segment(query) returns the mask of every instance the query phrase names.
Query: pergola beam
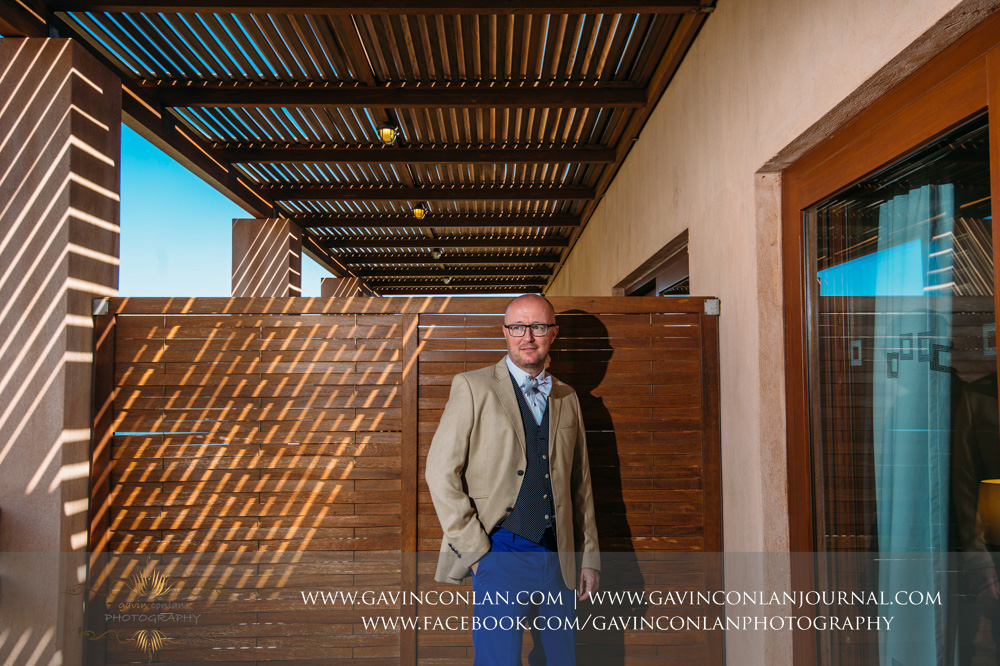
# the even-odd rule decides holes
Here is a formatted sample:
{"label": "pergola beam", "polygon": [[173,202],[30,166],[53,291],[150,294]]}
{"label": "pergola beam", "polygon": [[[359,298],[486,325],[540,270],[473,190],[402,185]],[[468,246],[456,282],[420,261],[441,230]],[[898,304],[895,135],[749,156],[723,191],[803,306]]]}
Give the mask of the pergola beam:
{"label": "pergola beam", "polygon": [[317,241],[321,246],[334,250],[344,248],[406,248],[495,247],[531,248],[538,247],[566,247],[569,239],[561,237],[453,238],[431,238],[427,237],[413,238],[382,238],[318,237]]}
{"label": "pergola beam", "polygon": [[602,13],[683,13],[701,10],[703,4],[695,0],[646,0],[642,2],[607,0],[549,0],[540,4],[529,0],[511,0],[504,2],[471,3],[464,0],[357,0],[345,3],[332,3],[325,0],[303,0],[276,5],[273,0],[247,0],[224,3],[196,3],[189,0],[58,0],[49,4],[55,11],[94,12],[181,12],[188,13],[205,12],[245,14],[252,13],[321,14],[327,15],[378,14],[428,15],[439,14],[567,14]]}
{"label": "pergola beam", "polygon": [[521,284],[505,286],[472,287],[458,286],[454,288],[449,285],[442,285],[438,287],[379,287],[379,294],[383,296],[402,295],[410,295],[447,296],[455,294],[508,294],[541,293],[542,285],[533,285]]}
{"label": "pergola beam", "polygon": [[297,185],[265,184],[259,186],[260,193],[275,201],[311,200],[370,201],[404,201],[417,202],[434,200],[439,201],[540,200],[589,200],[595,197],[594,188],[577,186],[524,186],[504,187],[482,186],[429,186],[403,187],[388,185],[327,185],[317,184]]}
{"label": "pergola beam", "polygon": [[395,228],[475,228],[520,227],[546,228],[555,227],[577,227],[581,221],[576,215],[534,215],[500,214],[466,215],[461,214],[441,215],[429,214],[420,220],[411,215],[373,215],[355,216],[293,215],[288,217],[304,228],[354,229],[361,228],[390,229]]}
{"label": "pergola beam", "polygon": [[0,0],[0,37],[48,37],[48,31],[46,13],[38,8],[33,7],[33,2],[13,0]]}
{"label": "pergola beam", "polygon": [[572,84],[532,87],[435,86],[363,86],[279,85],[269,84],[229,86],[160,84],[144,86],[164,107],[233,107],[256,108],[285,107],[314,108],[334,107],[343,108],[493,108],[643,108],[647,102],[646,88],[618,84],[586,85]]}
{"label": "pergola beam", "polygon": [[614,149],[589,147],[503,148],[424,148],[406,147],[392,148],[370,147],[289,146],[271,147],[256,147],[221,144],[212,151],[216,158],[235,163],[270,163],[281,164],[318,162],[341,163],[450,164],[545,163],[612,164],[616,155]]}
{"label": "pergola beam", "polygon": [[122,99],[124,120],[127,125],[201,179],[225,194],[238,205],[255,217],[269,218],[273,203],[264,197],[254,185],[248,182],[231,166],[208,157],[208,153],[196,137],[192,136],[183,126],[176,123],[173,116],[158,109],[129,86],[124,86]]}
{"label": "pergola beam", "polygon": [[520,254],[506,253],[445,253],[435,260],[426,250],[419,252],[397,252],[391,253],[369,252],[349,252],[336,255],[339,260],[348,264],[417,264],[440,265],[463,264],[534,264],[559,262],[561,255],[557,253]]}
{"label": "pergola beam", "polygon": [[399,289],[410,288],[415,289],[441,287],[463,287],[486,288],[490,287],[523,289],[528,288],[540,288],[544,286],[545,280],[527,280],[504,282],[483,282],[482,280],[452,279],[449,283],[429,281],[406,282],[402,281],[393,282],[383,281],[374,283],[373,288],[379,291],[385,289]]}
{"label": "pergola beam", "polygon": [[367,277],[375,281],[385,278],[399,277],[410,278],[442,278],[446,276],[474,277],[515,276],[547,278],[551,273],[550,268],[496,267],[481,268],[465,267],[444,268],[438,267],[406,267],[402,268],[373,268],[355,269],[354,273],[360,277]]}
{"label": "pergola beam", "polygon": [[[332,275],[339,277],[356,277],[352,270],[337,257],[331,254],[329,250],[318,243],[307,233],[302,234],[302,250],[311,258],[331,272]],[[377,295],[362,277],[359,286],[363,293],[370,295]]]}

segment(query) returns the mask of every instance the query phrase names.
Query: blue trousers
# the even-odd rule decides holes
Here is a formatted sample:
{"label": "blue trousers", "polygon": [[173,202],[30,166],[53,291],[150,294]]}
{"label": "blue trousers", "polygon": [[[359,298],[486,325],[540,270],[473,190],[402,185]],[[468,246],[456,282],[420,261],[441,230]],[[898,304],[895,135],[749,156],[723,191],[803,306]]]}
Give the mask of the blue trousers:
{"label": "blue trousers", "polygon": [[492,551],[480,560],[472,582],[475,598],[473,636],[474,666],[520,666],[523,632],[526,627],[530,628],[535,646],[528,657],[530,666],[575,666],[575,591],[566,587],[556,552],[501,528],[491,534]]}

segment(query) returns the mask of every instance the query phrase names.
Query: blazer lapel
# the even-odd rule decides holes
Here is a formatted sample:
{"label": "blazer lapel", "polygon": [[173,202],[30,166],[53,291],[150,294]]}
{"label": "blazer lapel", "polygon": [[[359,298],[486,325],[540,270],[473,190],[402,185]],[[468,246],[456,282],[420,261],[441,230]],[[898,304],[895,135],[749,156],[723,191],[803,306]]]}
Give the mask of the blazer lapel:
{"label": "blazer lapel", "polygon": [[[552,387],[548,401],[549,419],[549,449],[552,451],[557,442],[558,425],[560,413],[563,401],[563,393],[561,383],[555,377],[551,377],[552,381]],[[555,458],[554,454],[551,458]]]}
{"label": "blazer lapel", "polygon": [[526,450],[524,435],[524,428],[521,415],[508,369],[504,358],[494,367],[494,384],[493,388],[500,402],[511,421],[515,432],[515,436],[523,451]]}

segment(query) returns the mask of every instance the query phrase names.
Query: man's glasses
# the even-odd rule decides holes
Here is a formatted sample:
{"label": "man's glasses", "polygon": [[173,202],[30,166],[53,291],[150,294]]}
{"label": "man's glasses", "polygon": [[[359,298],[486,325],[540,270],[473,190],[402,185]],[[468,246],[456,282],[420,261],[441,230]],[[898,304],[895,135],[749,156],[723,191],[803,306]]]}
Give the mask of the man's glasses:
{"label": "man's glasses", "polygon": [[509,332],[512,337],[523,337],[530,327],[531,332],[534,337],[542,337],[546,336],[550,328],[556,327],[556,324],[534,324],[530,325],[517,324],[507,325],[503,325]]}

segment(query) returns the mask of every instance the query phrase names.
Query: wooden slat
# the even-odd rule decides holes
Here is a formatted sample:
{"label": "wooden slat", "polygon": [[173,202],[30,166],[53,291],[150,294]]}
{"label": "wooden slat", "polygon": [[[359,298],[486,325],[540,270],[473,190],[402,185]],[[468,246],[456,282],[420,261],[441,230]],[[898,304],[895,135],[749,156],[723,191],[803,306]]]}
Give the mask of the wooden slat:
{"label": "wooden slat", "polygon": [[262,195],[274,201],[315,200],[337,200],[408,201],[415,202],[426,201],[551,200],[590,200],[595,198],[595,190],[589,187],[556,185],[548,187],[540,186],[501,187],[476,185],[440,187],[363,185],[283,184],[270,183],[258,186]]}
{"label": "wooden slat", "polygon": [[[683,13],[700,10],[704,4],[693,0],[648,0],[643,3],[633,3],[587,0],[562,0],[539,4],[521,0],[499,3],[477,3],[473,5],[457,1],[391,0],[362,3],[357,2],[333,5],[325,2],[301,0],[297,3],[282,5],[281,10],[289,14],[312,14],[335,15],[364,14],[403,14],[426,15],[449,14],[573,14],[596,13]],[[129,2],[108,2],[104,0],[61,0],[49,4],[56,11],[159,12],[203,12],[208,9],[217,13],[266,13],[275,9],[274,4],[253,0],[207,5],[201,3],[193,4],[188,0],[133,0]]]}
{"label": "wooden slat", "polygon": [[[218,469],[226,469],[232,465],[240,465],[247,470],[304,468],[326,473],[325,463],[332,465],[344,460],[357,464],[355,458],[367,456],[386,457],[398,456],[400,448],[400,433],[378,433],[374,439],[371,433],[361,433],[363,441],[356,440],[352,433],[342,433],[329,443],[317,444],[280,442],[271,444],[256,444],[222,443],[215,439],[204,438],[198,443],[187,442],[183,436],[157,434],[114,436],[112,452],[114,460],[122,459],[133,462],[148,459],[158,461],[160,469],[170,469],[175,462],[178,469],[189,463],[193,465],[206,461],[213,464],[218,460]],[[117,472],[125,469],[118,463],[112,461],[112,465]]]}
{"label": "wooden slat", "polygon": [[263,351],[255,349],[236,348],[231,351],[219,349],[191,349],[177,348],[180,340],[162,341],[139,341],[131,340],[129,345],[116,350],[116,360],[123,362],[145,363],[196,362],[218,363],[258,361],[266,367],[269,363],[282,362],[340,362],[353,363],[361,361],[395,361],[399,359],[399,350],[391,348],[382,349],[373,343],[370,349],[344,349],[339,345],[318,341],[313,349],[289,349],[281,351]]}
{"label": "wooden slat", "polygon": [[304,325],[299,327],[288,327],[263,325],[242,327],[236,325],[228,329],[203,325],[196,320],[190,323],[159,325],[145,321],[133,321],[121,324],[121,340],[132,343],[143,341],[175,344],[182,340],[202,340],[206,342],[224,342],[232,349],[240,349],[244,345],[275,339],[284,342],[299,340],[312,342],[318,338],[323,341],[358,340],[373,344],[397,332],[398,325],[351,325],[314,323],[304,319]]}
{"label": "wooden slat", "polygon": [[116,409],[152,409],[172,411],[187,410],[197,410],[203,413],[210,413],[218,417],[242,413],[246,410],[258,410],[261,415],[279,413],[297,409],[369,408],[374,407],[399,407],[399,391],[396,386],[382,387],[376,386],[352,387],[331,390],[327,387],[314,387],[314,391],[302,391],[291,397],[239,397],[209,393],[194,395],[176,388],[165,390],[161,387],[140,387],[130,390],[120,390],[114,398]]}
{"label": "wooden slat", "polygon": [[145,90],[165,107],[242,107],[259,108],[280,107],[315,108],[363,108],[376,107],[440,109],[447,108],[461,109],[491,107],[522,108],[641,108],[646,105],[646,90],[640,87],[617,85],[581,85],[570,84],[524,87],[486,87],[474,86],[452,87],[406,87],[395,85],[373,87],[260,85],[252,86],[179,85],[145,86]]}
{"label": "wooden slat", "polygon": [[269,413],[263,410],[243,410],[238,416],[242,420],[221,420],[218,414],[191,413],[156,410],[128,410],[119,415],[115,422],[116,432],[197,433],[206,434],[248,432],[274,433],[284,429],[291,429],[299,432],[342,431],[354,432],[371,430],[382,431],[399,430],[399,409],[378,409],[313,409],[289,410],[284,413]]}
{"label": "wooden slat", "polygon": [[[723,585],[723,564],[722,559],[723,543],[721,457],[720,371],[718,332],[718,316],[701,314],[702,379],[703,385],[701,399],[704,412],[702,419],[702,430],[703,444],[701,473],[705,483],[703,488],[705,508],[704,527],[704,548],[712,558],[707,569],[706,582],[707,589],[721,589]],[[724,648],[721,641],[711,641],[708,646],[710,660],[714,663],[721,663],[724,659]],[[724,612],[720,607],[717,612]]]}
{"label": "wooden slat", "polygon": [[[94,343],[94,378],[92,390],[93,408],[90,458],[91,470],[90,476],[89,517],[87,550],[90,554],[87,563],[89,581],[104,583],[108,565],[106,553],[110,545],[111,523],[110,499],[112,491],[113,424],[117,416],[113,400],[114,388],[116,325],[115,315],[95,315],[93,335]],[[105,612],[108,608],[106,600],[97,594],[89,592],[86,606],[86,624],[100,635],[106,628]],[[88,641],[85,650],[88,659],[99,664],[106,657],[107,641]]]}
{"label": "wooden slat", "polygon": [[88,544],[88,550],[95,554],[103,550],[107,531],[107,515],[102,511],[109,489],[108,469],[111,461],[111,443],[117,416],[113,399],[114,374],[115,366],[116,317],[112,315],[99,315],[94,318],[95,361],[94,400],[93,438],[91,444],[91,505],[94,509],[91,514]]}
{"label": "wooden slat", "polygon": [[245,146],[240,144],[217,144],[212,151],[216,158],[236,163],[290,163],[313,162],[342,163],[420,164],[438,164],[453,163],[457,164],[542,163],[589,163],[600,164],[614,162],[615,150],[599,147],[493,148],[425,148],[409,146],[405,148],[364,148],[292,145],[272,147]]}
{"label": "wooden slat", "polygon": [[503,247],[524,248],[547,247],[565,247],[569,239],[558,236],[544,236],[522,237],[513,236],[432,238],[426,237],[405,238],[395,237],[390,238],[337,236],[335,237],[318,237],[318,241],[325,247],[332,249],[357,248],[414,248],[485,247],[492,248]]}
{"label": "wooden slat", "polygon": [[[685,339],[690,338],[697,340],[699,329],[695,327],[689,327],[682,324],[674,326],[659,326],[646,323],[619,323],[603,324],[597,321],[577,324],[571,324],[561,320],[560,325],[559,338],[561,346],[569,346],[575,343],[575,338],[607,338],[608,336],[646,338],[648,347],[650,341],[660,337]],[[424,330],[423,337],[427,339],[455,339],[496,338],[500,334],[501,321],[491,325],[455,327],[445,326],[430,327]]]}
{"label": "wooden slat", "polygon": [[[401,382],[402,392],[402,411],[401,472],[404,483],[401,494],[405,510],[402,520],[400,551],[402,555],[401,572],[401,585],[403,590],[417,591],[417,553],[418,545],[417,506],[418,502],[417,487],[419,467],[417,434],[418,430],[418,393],[420,364],[419,353],[419,314],[406,314],[404,318],[402,347],[404,368]],[[400,634],[400,662],[414,665],[417,661],[417,632],[412,629],[401,629]],[[416,617],[416,606],[408,606],[405,615],[409,617]]]}
{"label": "wooden slat", "polygon": [[548,269],[502,268],[432,268],[414,267],[416,268],[378,268],[356,269],[355,272],[370,278],[383,277],[417,278],[422,277],[469,277],[514,276],[529,278],[548,275]]}
{"label": "wooden slat", "polygon": [[441,228],[550,227],[574,227],[579,225],[579,217],[570,215],[516,215],[494,214],[429,214],[419,220],[411,215],[362,215],[356,216],[294,215],[290,218],[304,228],[350,229],[365,228],[414,228],[418,227]]}
{"label": "wooden slat", "polygon": [[446,297],[450,295],[479,295],[500,294],[515,295],[523,293],[539,293],[541,289],[540,285],[481,286],[469,287],[460,285],[452,289],[441,285],[436,287],[416,286],[395,287],[391,286],[379,286],[379,293],[387,297],[400,296],[419,296]]}
{"label": "wooden slat", "polygon": [[[116,297],[108,299],[111,314],[200,314],[241,315],[268,314],[380,314],[433,313],[492,314],[503,313],[510,298],[420,299],[398,298],[247,298],[209,297],[196,299],[146,297],[142,298]],[[668,312],[697,314],[704,311],[704,297],[679,297],[667,299],[656,297],[615,298],[611,297],[550,298],[557,313],[573,310],[598,313],[633,313]]]}
{"label": "wooden slat", "polygon": [[528,254],[520,253],[452,253],[444,252],[437,260],[427,251],[420,252],[395,252],[391,253],[358,252],[338,253],[338,257],[343,261],[350,264],[367,263],[390,264],[429,264],[433,265],[450,264],[470,264],[474,265],[491,264],[498,264],[553,263],[559,260],[559,253],[532,253]]}

